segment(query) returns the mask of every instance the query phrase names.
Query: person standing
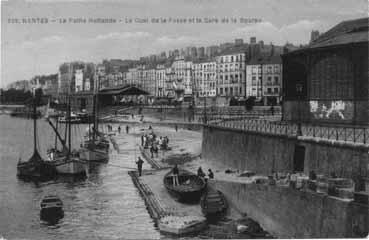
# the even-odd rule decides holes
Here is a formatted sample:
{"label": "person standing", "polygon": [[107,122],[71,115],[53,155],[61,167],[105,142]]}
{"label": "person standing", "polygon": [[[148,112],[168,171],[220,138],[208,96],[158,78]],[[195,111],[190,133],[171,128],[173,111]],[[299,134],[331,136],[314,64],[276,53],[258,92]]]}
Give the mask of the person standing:
{"label": "person standing", "polygon": [[142,166],[144,162],[141,158],[142,157],[138,157],[138,161],[136,161],[136,162],[138,169],[139,176],[143,175],[142,174]]}
{"label": "person standing", "polygon": [[205,174],[202,169],[201,166],[200,166],[197,171],[197,175],[202,178],[205,177]]}
{"label": "person standing", "polygon": [[129,131],[129,127],[130,126],[126,125],[126,132],[128,135]]}
{"label": "person standing", "polygon": [[178,125],[176,123],[175,127],[175,131],[178,132]]}
{"label": "person standing", "polygon": [[177,164],[174,166],[172,173],[173,171],[173,186],[178,186],[179,184],[178,180],[179,170]]}
{"label": "person standing", "polygon": [[208,175],[209,179],[214,179],[214,174],[211,169],[208,169]]}
{"label": "person standing", "polygon": [[118,131],[119,135],[121,132],[121,128],[122,127],[118,126]]}

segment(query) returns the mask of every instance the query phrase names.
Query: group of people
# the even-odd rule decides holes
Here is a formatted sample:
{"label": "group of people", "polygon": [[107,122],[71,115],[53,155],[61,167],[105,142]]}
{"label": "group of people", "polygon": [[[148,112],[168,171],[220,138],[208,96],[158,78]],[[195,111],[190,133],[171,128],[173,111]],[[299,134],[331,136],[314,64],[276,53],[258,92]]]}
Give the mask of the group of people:
{"label": "group of people", "polygon": [[[109,124],[107,126],[109,132],[112,132],[113,131],[113,127]],[[117,129],[117,130],[120,135],[121,131],[121,126],[119,125]],[[126,132],[128,135],[129,131],[129,127],[130,126],[126,125]]]}
{"label": "group of people", "polygon": [[197,171],[197,175],[202,178],[206,179],[204,180],[210,179],[214,179],[214,174],[211,169],[208,169],[208,174],[206,175],[203,171],[201,167],[202,166],[200,166]]}
{"label": "group of people", "polygon": [[157,158],[159,148],[163,150],[169,149],[168,148],[169,139],[167,136],[163,137],[162,136],[158,137],[152,132],[151,133],[142,135],[141,138],[141,146],[145,148],[145,149],[149,148],[151,153],[151,157],[153,158],[155,153]]}

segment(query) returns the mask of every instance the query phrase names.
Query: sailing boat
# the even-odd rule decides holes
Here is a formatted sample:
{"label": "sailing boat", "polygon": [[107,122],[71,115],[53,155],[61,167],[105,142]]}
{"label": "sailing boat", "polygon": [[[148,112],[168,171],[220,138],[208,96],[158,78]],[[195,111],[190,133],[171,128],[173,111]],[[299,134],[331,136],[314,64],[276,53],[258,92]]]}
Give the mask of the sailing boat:
{"label": "sailing boat", "polygon": [[[79,153],[76,151],[71,151],[71,128],[70,117],[71,111],[70,100],[69,98],[68,113],[68,119],[69,119],[68,123],[66,127],[68,127],[68,147],[66,146],[65,141],[62,140],[59,133],[58,134],[57,129],[53,128],[58,137],[63,145],[64,149],[66,153],[64,154],[60,153],[55,155],[51,159],[55,167],[58,174],[75,175],[85,175],[87,174],[88,164],[86,161],[80,159],[79,157]],[[50,120],[49,123],[51,123]]]}
{"label": "sailing boat", "polygon": [[80,151],[80,155],[82,159],[89,161],[100,162],[104,162],[108,161],[109,157],[109,141],[105,138],[104,134],[98,131],[98,110],[97,95],[95,92],[93,100],[93,114],[94,120],[92,130],[89,126],[87,140],[85,140]]}
{"label": "sailing boat", "polygon": [[17,176],[24,179],[43,180],[48,180],[54,177],[56,172],[54,165],[49,162],[43,160],[38,151],[37,146],[37,120],[36,103],[36,99],[34,96],[33,103],[33,112],[32,119],[33,117],[34,137],[34,150],[33,154],[29,160],[25,162],[19,161],[17,165]]}

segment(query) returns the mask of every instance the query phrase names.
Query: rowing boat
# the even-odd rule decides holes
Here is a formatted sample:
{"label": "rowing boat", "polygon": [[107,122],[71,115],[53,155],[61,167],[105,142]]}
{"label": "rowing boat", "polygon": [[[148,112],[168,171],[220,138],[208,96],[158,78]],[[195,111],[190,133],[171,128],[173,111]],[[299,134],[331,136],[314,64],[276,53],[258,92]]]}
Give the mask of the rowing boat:
{"label": "rowing boat", "polygon": [[166,188],[171,195],[175,197],[178,201],[183,202],[198,202],[206,185],[204,179],[188,171],[179,168],[178,180],[179,184],[177,185],[173,185],[173,174],[172,170],[165,175],[163,181]]}
{"label": "rowing boat", "polygon": [[227,208],[227,203],[225,198],[222,192],[219,191],[211,188],[208,188],[204,193],[200,200],[200,205],[203,213],[207,219],[207,220],[212,222],[217,220],[223,216]]}

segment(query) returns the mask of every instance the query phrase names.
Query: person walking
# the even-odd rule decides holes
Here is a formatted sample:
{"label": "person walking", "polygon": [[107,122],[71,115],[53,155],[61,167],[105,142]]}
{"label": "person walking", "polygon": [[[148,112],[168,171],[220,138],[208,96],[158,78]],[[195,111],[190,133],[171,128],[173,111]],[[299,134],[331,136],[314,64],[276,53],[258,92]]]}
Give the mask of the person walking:
{"label": "person walking", "polygon": [[175,127],[175,131],[178,132],[178,125],[176,123]]}
{"label": "person walking", "polygon": [[122,127],[118,126],[118,131],[119,135],[121,132],[121,128]]}
{"label": "person walking", "polygon": [[141,146],[144,146],[144,135],[141,135]]}
{"label": "person walking", "polygon": [[138,161],[136,161],[136,162],[138,169],[139,176],[143,175],[142,174],[142,166],[144,162],[141,158],[142,157],[138,157]]}
{"label": "person walking", "polygon": [[129,127],[130,126],[126,125],[126,132],[128,135],[129,131]]}
{"label": "person walking", "polygon": [[172,173],[173,171],[173,186],[178,186],[179,184],[178,178],[179,172],[179,170],[177,164],[174,166]]}

